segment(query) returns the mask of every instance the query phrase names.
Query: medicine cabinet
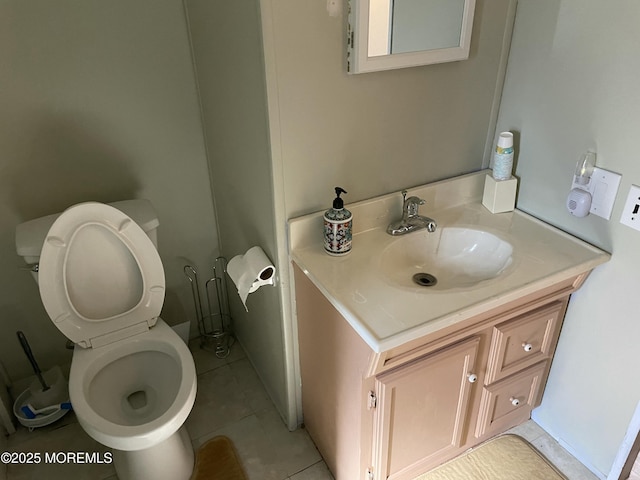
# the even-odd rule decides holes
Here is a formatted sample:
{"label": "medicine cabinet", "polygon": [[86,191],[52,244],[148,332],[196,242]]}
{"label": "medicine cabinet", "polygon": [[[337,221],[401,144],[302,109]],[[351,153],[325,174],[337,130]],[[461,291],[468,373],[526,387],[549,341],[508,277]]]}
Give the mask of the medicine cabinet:
{"label": "medicine cabinet", "polygon": [[349,73],[362,73],[456,61],[467,59],[469,54],[475,4],[475,0],[349,0],[349,15],[347,37],[347,69]]}

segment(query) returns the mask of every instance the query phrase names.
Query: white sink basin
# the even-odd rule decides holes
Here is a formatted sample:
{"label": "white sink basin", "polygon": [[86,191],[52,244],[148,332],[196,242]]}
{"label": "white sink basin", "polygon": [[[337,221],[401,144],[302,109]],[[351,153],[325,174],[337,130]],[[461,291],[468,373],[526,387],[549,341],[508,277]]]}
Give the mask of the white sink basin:
{"label": "white sink basin", "polygon": [[393,285],[430,290],[442,290],[471,287],[481,282],[498,277],[507,271],[512,262],[513,247],[510,243],[489,232],[477,229],[457,227],[445,227],[433,233],[422,231],[399,237],[395,240],[382,252],[381,263],[381,272],[387,281]]}

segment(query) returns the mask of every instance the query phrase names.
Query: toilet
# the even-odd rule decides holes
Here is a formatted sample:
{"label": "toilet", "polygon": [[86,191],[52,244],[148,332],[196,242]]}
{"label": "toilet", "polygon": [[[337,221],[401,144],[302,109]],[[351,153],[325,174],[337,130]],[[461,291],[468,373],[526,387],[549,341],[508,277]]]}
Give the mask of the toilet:
{"label": "toilet", "polygon": [[44,307],[56,327],[75,344],[69,378],[69,396],[80,425],[95,440],[113,449],[113,461],[119,480],[189,480],[193,470],[194,452],[184,423],[192,408],[196,393],[196,371],[190,351],[180,336],[159,317],[165,294],[164,270],[156,247],[157,219],[150,203],[144,199],[107,204],[93,202],[74,205],[61,214],[30,221],[18,226],[16,232],[16,249],[34,269]]}

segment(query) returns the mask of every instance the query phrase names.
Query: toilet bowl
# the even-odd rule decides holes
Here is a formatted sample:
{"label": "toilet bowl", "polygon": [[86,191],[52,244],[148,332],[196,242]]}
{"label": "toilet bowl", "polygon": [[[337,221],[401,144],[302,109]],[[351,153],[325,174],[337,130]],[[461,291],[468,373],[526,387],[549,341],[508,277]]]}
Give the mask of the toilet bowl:
{"label": "toilet bowl", "polygon": [[92,438],[114,450],[114,463],[119,479],[190,479],[194,463],[194,452],[183,425],[194,403],[196,391],[195,370],[191,354],[183,340],[163,320],[159,319],[156,325],[146,333],[136,335],[125,341],[114,342],[98,348],[84,349],[80,347],[75,348],[70,371],[69,396],[80,425]]}
{"label": "toilet bowl", "polygon": [[69,396],[80,425],[95,440],[113,449],[114,466],[120,480],[189,480],[193,469],[194,453],[188,435],[183,425],[194,403],[196,391],[196,374],[192,356],[184,342],[159,316],[164,301],[165,283],[163,268],[153,239],[123,211],[108,205],[90,202],[71,207],[55,219],[46,233],[39,258],[38,283],[44,307],[53,322],[75,345],[69,377]]}
{"label": "toilet bowl", "polygon": [[193,363],[190,352],[180,337],[160,319],[153,328],[126,341],[115,342],[96,349],[75,348],[70,372],[69,393],[73,407],[84,430],[93,438],[105,445],[118,450],[132,451],[148,448],[172,435],[182,426],[191,410],[184,405],[193,405],[196,390],[194,379]]}

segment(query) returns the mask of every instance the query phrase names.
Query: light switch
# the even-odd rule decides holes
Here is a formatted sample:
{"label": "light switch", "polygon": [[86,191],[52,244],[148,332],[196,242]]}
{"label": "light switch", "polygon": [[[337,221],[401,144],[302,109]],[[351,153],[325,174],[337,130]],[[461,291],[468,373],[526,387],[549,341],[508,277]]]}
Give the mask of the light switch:
{"label": "light switch", "polygon": [[640,187],[632,184],[621,216],[620,222],[625,225],[640,231]]}

